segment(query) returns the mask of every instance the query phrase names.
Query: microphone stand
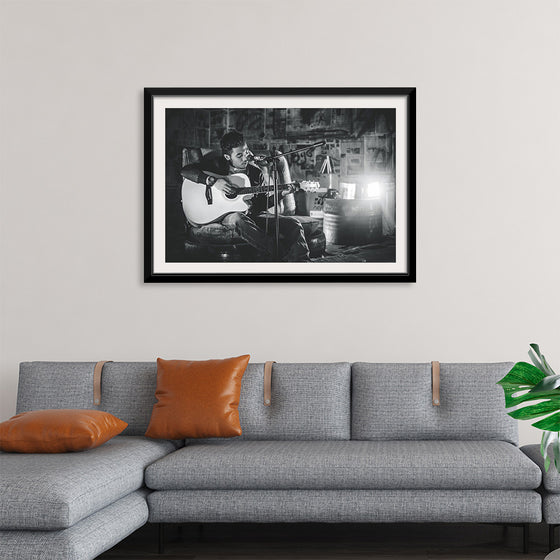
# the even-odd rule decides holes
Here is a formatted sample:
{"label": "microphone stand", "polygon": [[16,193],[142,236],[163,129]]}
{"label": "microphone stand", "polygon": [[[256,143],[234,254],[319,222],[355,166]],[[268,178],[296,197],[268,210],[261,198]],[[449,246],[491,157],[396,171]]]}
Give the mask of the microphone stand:
{"label": "microphone stand", "polygon": [[306,151],[322,146],[326,144],[326,140],[325,140],[303,147],[278,154],[264,157],[265,158],[254,158],[258,161],[269,163],[272,165],[272,170],[271,174],[273,182],[274,203],[275,237],[275,249],[273,257],[276,261],[279,256],[279,217],[278,168],[278,160],[282,157],[289,155]]}
{"label": "microphone stand", "polygon": [[272,160],[272,176],[274,188],[273,192],[274,194],[274,207],[275,239],[274,252],[273,257],[276,262],[279,257],[279,213],[278,172],[278,158],[274,157]]}

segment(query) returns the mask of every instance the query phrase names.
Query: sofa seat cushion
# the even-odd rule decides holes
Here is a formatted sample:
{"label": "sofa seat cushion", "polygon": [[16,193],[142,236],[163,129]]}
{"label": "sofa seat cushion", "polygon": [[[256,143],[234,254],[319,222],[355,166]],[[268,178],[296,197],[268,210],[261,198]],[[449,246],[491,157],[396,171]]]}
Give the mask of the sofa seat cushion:
{"label": "sofa seat cushion", "polygon": [[[545,460],[540,451],[540,444],[531,444],[521,447],[521,449],[534,463],[538,465],[542,473],[543,488],[549,493],[554,494],[560,494],[560,474],[554,465],[553,459],[547,472],[545,468]],[[552,457],[552,450],[550,450],[551,459]]]}
{"label": "sofa seat cushion", "polygon": [[539,486],[541,479],[541,470],[516,447],[506,442],[491,441],[240,441],[233,440],[190,444],[152,464],[146,469],[146,483],[149,488],[160,490],[206,489],[218,490],[249,489],[516,489],[533,489]]}
{"label": "sofa seat cushion", "polygon": [[33,530],[51,530],[64,529],[143,486],[144,470],[148,465],[176,449],[176,443],[131,436],[118,436],[98,448],[76,453],[44,454],[22,454],[0,453],[0,530],[26,529]]}
{"label": "sofa seat cushion", "polygon": [[80,521],[69,528],[51,531],[29,530],[14,530],[0,531],[0,558],[7,560],[92,560],[124,539],[148,521],[148,506],[146,502],[147,491],[142,489],[131,493]]}

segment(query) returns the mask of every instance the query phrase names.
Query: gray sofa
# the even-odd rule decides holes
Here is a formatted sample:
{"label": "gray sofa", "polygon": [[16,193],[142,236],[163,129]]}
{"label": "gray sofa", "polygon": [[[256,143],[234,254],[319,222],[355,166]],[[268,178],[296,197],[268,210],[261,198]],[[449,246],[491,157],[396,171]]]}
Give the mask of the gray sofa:
{"label": "gray sofa", "polygon": [[156,364],[115,362],[104,365],[100,406],[93,406],[93,363],[31,362],[20,365],[17,412],[49,408],[98,408],[114,414],[129,424],[122,434],[98,448],[83,452],[54,455],[0,453],[0,558],[80,560],[94,558],[149,521],[153,523],[270,522],[456,522],[526,524],[541,522],[541,468],[517,447],[517,423],[505,413],[502,389],[495,384],[513,364],[441,364],[440,406],[433,406],[431,364],[376,364],[372,363],[274,364],[271,407],[263,404],[263,364],[250,364],[243,378],[239,410],[243,436],[224,440],[159,441],[144,437],[155,399]]}
{"label": "gray sofa", "polygon": [[526,445],[520,449],[537,464],[538,464],[542,472],[542,485],[539,491],[542,496],[543,508],[543,518],[549,527],[549,550],[555,549],[555,530],[560,524],[560,474],[552,463],[547,473],[544,464],[544,459],[540,452],[540,445]]}

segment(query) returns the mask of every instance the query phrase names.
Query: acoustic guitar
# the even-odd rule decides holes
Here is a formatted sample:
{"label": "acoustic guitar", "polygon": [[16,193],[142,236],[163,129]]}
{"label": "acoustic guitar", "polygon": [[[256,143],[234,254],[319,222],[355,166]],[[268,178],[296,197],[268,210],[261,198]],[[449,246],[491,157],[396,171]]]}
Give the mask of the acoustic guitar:
{"label": "acoustic guitar", "polygon": [[[226,195],[223,191],[211,186],[211,203],[207,202],[205,185],[184,179],[182,186],[182,204],[184,213],[189,222],[194,225],[199,226],[219,221],[226,215],[233,212],[245,212],[251,207],[251,196],[260,193],[273,193],[274,185],[251,186],[248,176],[240,173],[226,176],[236,188],[236,193],[232,195]],[[306,181],[285,184],[277,186],[279,193],[286,190],[292,191],[299,187],[304,190],[313,191],[319,189],[319,183]],[[221,178],[225,176],[205,172],[216,178]]]}

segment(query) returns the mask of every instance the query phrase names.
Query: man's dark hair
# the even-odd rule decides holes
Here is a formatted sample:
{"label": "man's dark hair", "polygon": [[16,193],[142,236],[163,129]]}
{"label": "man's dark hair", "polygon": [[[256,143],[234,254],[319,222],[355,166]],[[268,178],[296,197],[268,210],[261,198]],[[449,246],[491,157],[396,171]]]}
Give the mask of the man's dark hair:
{"label": "man's dark hair", "polygon": [[245,142],[243,134],[234,130],[227,133],[221,138],[220,143],[223,154],[230,154],[232,149],[239,146],[242,146]]}

